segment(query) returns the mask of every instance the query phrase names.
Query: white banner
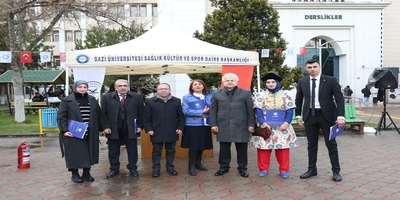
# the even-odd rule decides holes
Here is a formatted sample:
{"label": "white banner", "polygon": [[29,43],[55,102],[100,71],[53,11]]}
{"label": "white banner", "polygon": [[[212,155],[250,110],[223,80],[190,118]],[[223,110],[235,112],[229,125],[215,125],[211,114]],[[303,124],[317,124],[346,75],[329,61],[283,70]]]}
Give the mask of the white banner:
{"label": "white banner", "polygon": [[10,51],[0,51],[0,63],[11,63],[12,59],[12,55]]}
{"label": "white banner", "polygon": [[265,58],[269,57],[269,49],[262,49],[261,54],[261,58]]}
{"label": "white banner", "polygon": [[92,68],[72,68],[72,69],[74,76],[74,81],[79,80],[83,80],[87,81],[89,86],[88,90],[88,94],[94,96],[97,100],[100,96],[101,90],[104,80],[106,67],[94,67]]}
{"label": "white banner", "polygon": [[40,52],[40,57],[41,63],[51,62],[51,52]]}
{"label": "white banner", "polygon": [[294,49],[292,48],[288,48],[286,51],[286,56],[288,57],[292,57],[294,54]]}

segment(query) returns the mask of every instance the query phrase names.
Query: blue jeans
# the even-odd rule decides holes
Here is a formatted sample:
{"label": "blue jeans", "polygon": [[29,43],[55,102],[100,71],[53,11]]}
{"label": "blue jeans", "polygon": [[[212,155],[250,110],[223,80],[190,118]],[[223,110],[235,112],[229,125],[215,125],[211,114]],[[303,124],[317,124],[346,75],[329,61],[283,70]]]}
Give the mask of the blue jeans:
{"label": "blue jeans", "polygon": [[364,103],[368,103],[369,101],[369,97],[364,97]]}

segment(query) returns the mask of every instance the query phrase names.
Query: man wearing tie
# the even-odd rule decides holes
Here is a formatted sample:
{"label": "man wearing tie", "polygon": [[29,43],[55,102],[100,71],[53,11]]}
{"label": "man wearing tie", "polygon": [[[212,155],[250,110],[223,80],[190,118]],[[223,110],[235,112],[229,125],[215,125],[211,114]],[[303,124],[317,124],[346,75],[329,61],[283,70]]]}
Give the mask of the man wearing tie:
{"label": "man wearing tie", "polygon": [[[340,86],[335,78],[321,74],[321,68],[319,62],[313,59],[306,62],[306,71],[310,74],[298,82],[295,102],[296,106],[295,112],[296,114],[297,122],[300,126],[305,127],[306,134],[308,142],[308,171],[301,175],[300,178],[303,179],[309,178],[317,175],[317,157],[319,132],[321,128],[325,140],[325,144],[328,149],[333,175],[333,181],[341,181],[339,158],[338,153],[336,139],[329,140],[330,127],[337,123],[340,128],[345,125],[344,111],[344,98]],[[303,114],[303,120],[301,114]]]}
{"label": "man wearing tie", "polygon": [[114,84],[116,92],[113,92],[105,94],[102,99],[102,125],[107,138],[108,150],[108,154],[110,165],[110,171],[107,175],[107,178],[111,178],[119,174],[120,163],[119,160],[121,143],[123,142],[126,147],[128,158],[127,168],[132,176],[136,177],[139,176],[137,169],[138,154],[137,143],[137,139],[140,135],[142,124],[141,120],[143,107],[143,100],[141,95],[133,92],[129,92],[129,85],[127,80],[119,79]]}

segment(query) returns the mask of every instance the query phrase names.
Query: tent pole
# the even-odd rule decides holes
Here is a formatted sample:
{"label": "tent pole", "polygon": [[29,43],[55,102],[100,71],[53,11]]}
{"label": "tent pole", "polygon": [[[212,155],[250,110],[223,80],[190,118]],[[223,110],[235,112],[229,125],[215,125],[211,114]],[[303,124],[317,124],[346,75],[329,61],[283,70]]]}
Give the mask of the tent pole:
{"label": "tent pole", "polygon": [[66,78],[65,81],[66,79],[65,83],[65,85],[66,83],[65,88],[68,88],[68,90],[66,89],[64,90],[65,96],[68,96],[69,94],[69,87],[70,89],[69,84],[69,77],[68,73],[69,73],[68,65],[66,65],[64,70],[65,70],[66,77],[64,78]]}
{"label": "tent pole", "polygon": [[257,85],[258,83],[257,87],[258,85],[257,91],[260,92],[260,69],[258,64],[257,67]]}

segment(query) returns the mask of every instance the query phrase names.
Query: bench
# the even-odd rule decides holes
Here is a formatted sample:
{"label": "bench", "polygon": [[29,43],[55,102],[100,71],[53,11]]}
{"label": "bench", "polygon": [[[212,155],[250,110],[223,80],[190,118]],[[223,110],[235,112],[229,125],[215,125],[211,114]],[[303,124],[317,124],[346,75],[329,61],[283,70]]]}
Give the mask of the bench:
{"label": "bench", "polygon": [[[346,120],[345,124],[350,125],[350,130],[353,131],[357,132],[360,134],[364,134],[364,132],[365,120],[359,119],[356,118],[356,113],[355,106],[352,104],[346,104],[345,107],[345,118]],[[296,116],[294,111],[291,124],[292,124],[293,126],[298,125],[297,122]],[[358,127],[358,129],[355,128]]]}
{"label": "bench", "polygon": [[[350,130],[358,132],[360,134],[364,134],[364,130],[365,120],[359,119],[356,118],[356,113],[355,106],[352,104],[346,104],[345,107],[345,117],[346,121],[345,124],[350,125]],[[358,129],[354,128],[357,127],[358,127]]]}
{"label": "bench", "polygon": [[[25,111],[28,111],[28,114],[30,110],[36,109],[40,109],[49,108],[49,105],[48,107],[47,102],[24,102],[24,107]],[[11,108],[10,112],[12,112],[9,114],[13,114],[14,112],[15,106],[14,102],[10,102],[10,108]]]}

